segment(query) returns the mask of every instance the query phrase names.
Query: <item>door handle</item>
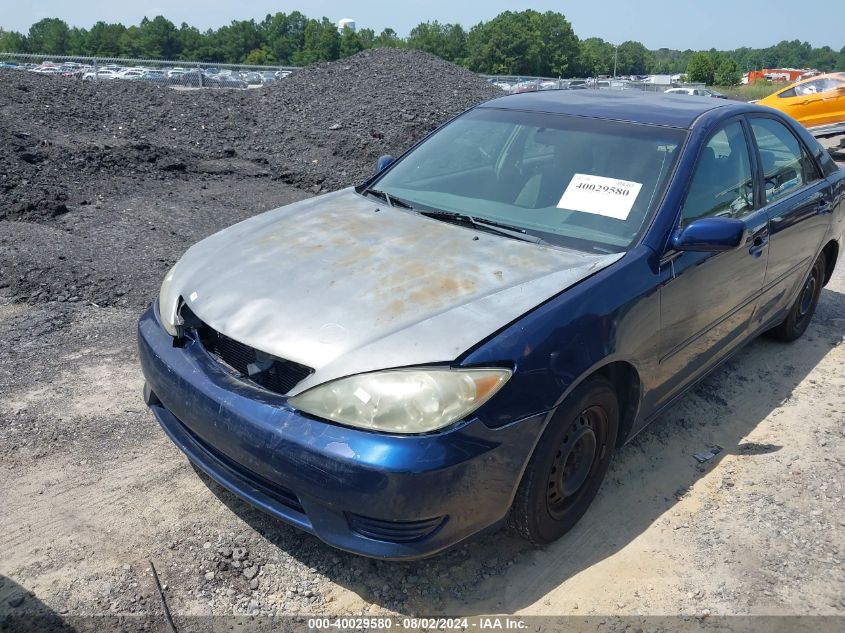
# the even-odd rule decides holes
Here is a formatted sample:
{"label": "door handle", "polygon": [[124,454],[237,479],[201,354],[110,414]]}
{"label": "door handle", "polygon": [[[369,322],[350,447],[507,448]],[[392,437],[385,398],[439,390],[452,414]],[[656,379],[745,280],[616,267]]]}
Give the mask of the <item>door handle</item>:
{"label": "door handle", "polygon": [[817,213],[820,215],[828,214],[831,210],[832,205],[828,200],[821,199],[818,204]]}
{"label": "door handle", "polygon": [[762,253],[768,243],[768,236],[755,236],[751,245],[748,252],[755,257],[759,257]]}

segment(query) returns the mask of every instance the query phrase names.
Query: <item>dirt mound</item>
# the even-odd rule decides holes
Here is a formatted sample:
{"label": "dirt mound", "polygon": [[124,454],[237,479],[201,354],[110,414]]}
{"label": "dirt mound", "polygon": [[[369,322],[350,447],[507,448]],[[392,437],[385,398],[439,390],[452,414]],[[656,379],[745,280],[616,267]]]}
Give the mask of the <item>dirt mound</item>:
{"label": "dirt mound", "polygon": [[[422,136],[460,112],[481,102],[502,95],[501,91],[473,73],[421,51],[390,49],[374,49],[337,62],[312,66],[294,74],[268,91],[265,103],[271,133],[279,141],[281,153],[291,167],[289,175],[293,181],[333,188],[357,182],[371,173],[378,156],[387,153],[397,155]],[[279,112],[274,120],[272,113]]]}
{"label": "dirt mound", "polygon": [[45,177],[51,152],[44,142],[28,133],[20,131],[14,131],[0,127],[0,207],[0,218],[19,219],[54,217],[67,211],[67,194],[61,186]]}
{"label": "dirt mound", "polygon": [[470,106],[501,94],[499,90],[468,71],[416,50],[376,49],[337,62],[310,66],[269,87],[249,90],[177,90],[142,82],[120,81],[86,82],[13,71],[0,71],[0,245],[0,288],[28,302],[75,301],[142,307],[149,301],[165,269],[195,240],[233,222],[298,197],[283,182],[316,194],[359,182],[371,172],[379,155],[400,153],[421,136]]}
{"label": "dirt mound", "polygon": [[249,177],[269,176],[317,192],[354,184],[370,173],[379,154],[400,153],[421,136],[468,107],[501,94],[499,90],[472,73],[419,50],[375,49],[333,63],[312,65],[269,87],[245,91],[181,91],[141,82],[115,81],[93,83],[7,71],[0,73],[0,107],[5,115],[0,121],[0,163],[4,176],[0,193],[0,218],[38,220],[52,217],[83,201],[74,195],[78,185],[91,182],[98,191],[109,176],[126,175],[185,178],[185,174],[237,174]]}

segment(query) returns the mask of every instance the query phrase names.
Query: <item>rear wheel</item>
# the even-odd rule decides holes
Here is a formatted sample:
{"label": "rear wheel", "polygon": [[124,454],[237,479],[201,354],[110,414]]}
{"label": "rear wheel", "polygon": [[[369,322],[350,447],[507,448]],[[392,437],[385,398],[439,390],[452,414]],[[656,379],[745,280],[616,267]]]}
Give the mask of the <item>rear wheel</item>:
{"label": "rear wheel", "polygon": [[816,308],[824,281],[826,262],[825,254],[821,253],[815,262],[798,296],[790,309],[788,314],[784,321],[767,333],[774,339],[786,342],[794,341],[804,334],[811,320]]}
{"label": "rear wheel", "polygon": [[618,401],[613,385],[602,376],[589,379],[575,390],[560,406],[540,439],[521,481],[509,518],[510,524],[521,536],[538,545],[552,542],[570,530],[586,511],[596,494],[607,470],[616,440],[618,425]]}

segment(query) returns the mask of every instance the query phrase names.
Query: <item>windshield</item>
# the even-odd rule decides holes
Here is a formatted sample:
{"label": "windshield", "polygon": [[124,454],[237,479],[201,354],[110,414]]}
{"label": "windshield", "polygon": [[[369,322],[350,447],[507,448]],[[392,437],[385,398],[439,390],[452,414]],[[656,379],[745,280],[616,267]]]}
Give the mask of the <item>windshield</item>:
{"label": "windshield", "polygon": [[561,115],[480,108],[465,114],[440,130],[392,167],[371,186],[420,210],[450,211],[520,229],[549,243],[585,251],[617,252],[626,251],[637,238],[660,199],[686,133],[679,129]]}

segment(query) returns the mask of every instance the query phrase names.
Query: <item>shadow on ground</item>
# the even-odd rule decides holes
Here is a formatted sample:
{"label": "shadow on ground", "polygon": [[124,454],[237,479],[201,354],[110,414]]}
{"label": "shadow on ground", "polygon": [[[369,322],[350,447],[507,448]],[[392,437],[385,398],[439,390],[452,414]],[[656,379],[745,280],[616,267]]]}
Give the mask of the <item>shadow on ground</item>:
{"label": "shadow on ground", "polygon": [[0,575],[0,633],[75,633],[77,630],[22,586],[6,576]]}
{"label": "shadow on ground", "polygon": [[[203,475],[206,484],[227,506],[272,543],[368,602],[404,613],[437,614],[446,606],[457,604],[464,615],[513,612],[532,604],[569,578],[617,553],[677,504],[688,490],[728,454],[756,455],[780,451],[782,446],[742,441],[762,421],[787,400],[796,387],[842,339],[845,295],[828,289],[823,292],[813,324],[802,339],[786,346],[763,338],[755,340],[714,373],[701,382],[629,444],[619,450],[601,492],[579,525],[557,542],[538,551],[507,531],[476,539],[432,559],[409,564],[375,561],[340,552],[259,512]],[[717,444],[725,449],[703,467],[692,455]],[[500,576],[500,592],[484,591],[480,583],[492,576]]]}

